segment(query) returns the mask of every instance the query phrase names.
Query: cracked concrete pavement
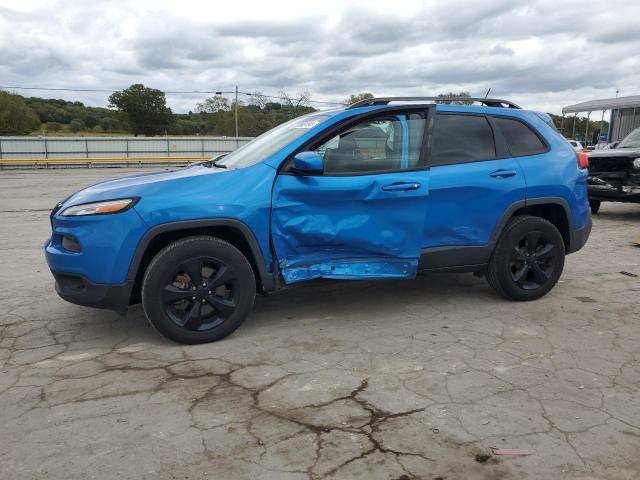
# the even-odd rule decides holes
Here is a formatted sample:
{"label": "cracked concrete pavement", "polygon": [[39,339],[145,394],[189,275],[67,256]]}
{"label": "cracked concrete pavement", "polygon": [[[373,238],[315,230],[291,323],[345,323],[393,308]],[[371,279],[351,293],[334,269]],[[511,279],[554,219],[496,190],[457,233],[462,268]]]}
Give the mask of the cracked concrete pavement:
{"label": "cracked concrete pavement", "polygon": [[[537,479],[636,479],[640,477],[640,278],[621,275],[620,270],[640,274],[640,249],[629,244],[640,232],[640,205],[604,204],[586,249],[568,257],[561,283],[544,299],[529,303],[511,303],[495,296],[483,280],[464,273],[432,275],[405,282],[316,282],[257,299],[253,314],[235,334],[217,343],[186,347],[166,341],[147,325],[139,305],[126,316],[67,304],[56,296],[41,247],[49,233],[48,212],[55,202],[83,186],[134,170],[0,171],[1,223],[0,268],[0,477],[10,479],[213,479]],[[531,456],[496,457],[478,463],[475,455],[491,453],[490,447],[527,449]]]}

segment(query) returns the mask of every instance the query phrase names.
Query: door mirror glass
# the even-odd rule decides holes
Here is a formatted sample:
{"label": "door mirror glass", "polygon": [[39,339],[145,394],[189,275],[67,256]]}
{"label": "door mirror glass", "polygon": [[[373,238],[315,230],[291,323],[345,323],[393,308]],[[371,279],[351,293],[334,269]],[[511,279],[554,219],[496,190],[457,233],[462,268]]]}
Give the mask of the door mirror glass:
{"label": "door mirror glass", "polygon": [[299,153],[294,156],[294,168],[297,173],[302,174],[322,174],[324,169],[323,160],[321,156],[317,153],[312,151],[305,151]]}

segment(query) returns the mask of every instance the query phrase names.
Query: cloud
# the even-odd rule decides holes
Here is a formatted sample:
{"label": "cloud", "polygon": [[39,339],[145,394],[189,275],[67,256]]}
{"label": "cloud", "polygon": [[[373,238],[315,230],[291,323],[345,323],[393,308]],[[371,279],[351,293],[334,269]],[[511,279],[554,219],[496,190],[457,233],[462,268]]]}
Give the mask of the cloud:
{"label": "cloud", "polygon": [[[275,94],[281,90],[293,92],[309,89],[313,99],[340,101],[352,93],[368,90],[380,95],[424,95],[463,90],[482,96],[490,86],[493,94],[536,109],[559,112],[563,105],[600,97],[609,97],[619,87],[622,95],[640,93],[640,37],[637,26],[640,3],[610,0],[605,10],[597,0],[558,2],[554,0],[491,0],[471,3],[463,0],[412,2],[407,0],[383,1],[264,2],[239,0],[225,4],[195,0],[130,2],[115,0],[93,2],[27,1],[19,3],[0,0],[0,79],[9,85],[119,89],[136,82],[169,91],[200,90],[228,91],[238,84],[241,90]],[[168,94],[169,105],[176,111],[192,110],[203,95]],[[107,105],[107,93],[62,93],[54,95],[95,105]],[[46,92],[29,92],[29,95],[52,96]]]}
{"label": "cloud", "polygon": [[514,55],[515,51],[510,48],[503,45],[494,45],[489,51],[490,54],[497,55],[506,55],[510,56]]}

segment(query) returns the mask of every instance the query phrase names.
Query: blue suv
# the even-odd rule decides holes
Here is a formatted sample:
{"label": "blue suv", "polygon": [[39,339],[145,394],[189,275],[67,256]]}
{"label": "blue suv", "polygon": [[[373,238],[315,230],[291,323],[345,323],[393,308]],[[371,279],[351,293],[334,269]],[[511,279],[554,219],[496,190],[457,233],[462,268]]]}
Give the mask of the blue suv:
{"label": "blue suv", "polygon": [[523,110],[509,101],[482,98],[466,100],[467,104],[438,103],[428,96],[367,99],[343,109],[313,113],[278,126],[226,156],[173,171],[132,176],[90,186],[57,204],[51,214],[52,235],[44,247],[59,296],[73,303],[125,312],[130,304],[141,302],[151,324],[168,338],[188,344],[219,340],[234,331],[250,313],[256,292],[267,293],[298,282],[316,279],[411,279],[423,271],[460,271],[485,276],[491,287],[510,300],[534,300],[546,294],[560,278],[566,255],[583,247],[591,231],[587,186],[586,158],[580,157],[556,130],[547,114]]}

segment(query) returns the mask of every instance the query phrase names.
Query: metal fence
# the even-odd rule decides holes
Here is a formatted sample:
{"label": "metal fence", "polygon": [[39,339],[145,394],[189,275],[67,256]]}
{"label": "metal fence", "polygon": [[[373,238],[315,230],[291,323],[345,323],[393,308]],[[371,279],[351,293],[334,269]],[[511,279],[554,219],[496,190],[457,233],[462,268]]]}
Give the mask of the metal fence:
{"label": "metal fence", "polygon": [[137,166],[143,164],[183,164],[230,152],[250,141],[251,137],[46,137],[0,137],[0,168],[40,168],[84,166]]}

